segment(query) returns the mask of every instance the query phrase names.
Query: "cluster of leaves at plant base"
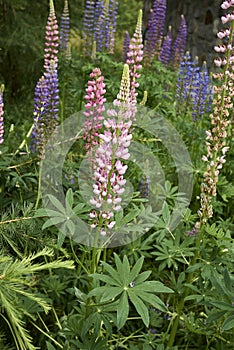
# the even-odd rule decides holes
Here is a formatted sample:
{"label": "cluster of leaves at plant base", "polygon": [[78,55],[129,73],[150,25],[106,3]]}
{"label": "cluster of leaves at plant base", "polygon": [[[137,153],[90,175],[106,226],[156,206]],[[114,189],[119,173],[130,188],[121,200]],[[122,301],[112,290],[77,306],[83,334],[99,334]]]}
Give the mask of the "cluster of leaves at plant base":
{"label": "cluster of leaves at plant base", "polygon": [[106,284],[95,288],[89,293],[89,297],[96,297],[96,302],[103,304],[118,301],[117,308],[117,325],[118,329],[122,328],[126,322],[129,314],[129,302],[131,302],[147,328],[149,325],[149,309],[147,305],[148,304],[162,311],[167,312],[167,309],[161,299],[153,293],[172,293],[173,291],[169,288],[165,286],[160,282],[156,281],[146,281],[150,275],[152,271],[147,271],[140,273],[144,259],[142,256],[131,269],[127,258],[125,255],[122,263],[117,254],[114,254],[116,267],[116,270],[110,265],[104,262],[102,264],[106,272],[102,274],[91,274],[95,281],[101,281]]}

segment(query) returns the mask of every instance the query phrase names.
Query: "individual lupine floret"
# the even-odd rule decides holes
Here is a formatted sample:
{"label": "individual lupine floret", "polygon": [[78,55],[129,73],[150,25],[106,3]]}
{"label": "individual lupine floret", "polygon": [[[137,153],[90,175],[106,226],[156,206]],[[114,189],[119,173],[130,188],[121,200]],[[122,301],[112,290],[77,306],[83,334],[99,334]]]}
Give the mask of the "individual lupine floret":
{"label": "individual lupine floret", "polygon": [[187,33],[187,26],[186,21],[184,15],[181,15],[181,19],[179,27],[177,36],[172,46],[171,56],[171,60],[174,67],[178,67],[184,55],[185,47],[186,47]]}
{"label": "individual lupine floret", "polygon": [[3,83],[0,87],[0,144],[2,144],[4,140],[4,118],[3,120],[4,109],[3,94],[4,90],[4,86]]}
{"label": "individual lupine floret", "polygon": [[[88,81],[88,86],[86,89],[85,101],[86,100],[84,116],[85,114],[85,136],[84,134],[85,146],[87,152],[92,152],[94,148],[99,142],[99,136],[100,130],[103,125],[103,120],[104,118],[103,113],[105,109],[104,104],[106,100],[105,95],[106,90],[105,89],[104,77],[103,77],[99,68],[94,68],[90,75],[91,80]],[[92,154],[89,154],[91,160],[93,163],[93,158]]]}
{"label": "individual lupine floret", "polygon": [[[233,115],[233,104],[234,62],[234,49],[233,45],[234,25],[234,15],[229,16],[228,14],[221,18],[223,24],[229,24],[229,27],[224,30],[222,30],[217,34],[218,38],[223,39],[225,42],[220,46],[215,47],[215,51],[221,53],[223,57],[217,57],[214,61],[217,67],[221,67],[224,69],[221,72],[213,74],[213,77],[218,80],[218,83],[214,85],[214,95],[213,104],[214,108],[213,113],[210,114],[211,122],[211,129],[206,131],[206,142],[207,154],[202,157],[203,161],[207,164],[203,182],[201,186],[201,191],[200,200],[201,204],[199,212],[200,220],[200,224],[205,224],[209,218],[213,217],[213,209],[212,200],[216,195],[216,187],[218,180],[219,174],[226,160],[224,159],[229,148],[227,144],[228,129],[231,123],[231,119]],[[222,2],[221,8],[225,9],[234,8],[234,1],[232,0]]]}
{"label": "individual lupine floret", "polygon": [[124,63],[126,62],[127,58],[127,54],[129,51],[130,40],[131,40],[130,36],[128,31],[125,31],[124,35],[123,50],[122,58]]}
{"label": "individual lupine floret", "polygon": [[107,110],[107,114],[109,117],[104,122],[104,132],[99,135],[100,140],[102,141],[96,151],[96,155],[94,177],[95,182],[93,186],[93,191],[94,195],[90,202],[96,209],[89,214],[92,221],[91,227],[101,226],[101,234],[106,235],[108,230],[111,230],[115,224],[114,214],[121,209],[122,196],[125,190],[126,179],[125,181],[124,176],[128,166],[124,164],[121,159],[127,160],[130,155],[128,150],[132,136],[129,131],[132,123],[129,108],[124,108],[129,106],[130,94],[129,66],[125,63],[121,84],[120,91],[114,103],[115,107],[121,107],[118,109],[111,109]]}
{"label": "individual lupine floret", "polygon": [[130,74],[130,102],[132,105],[136,105],[137,100],[136,100],[138,93],[136,92],[136,88],[138,88],[139,84],[136,80],[140,78],[140,74],[139,71],[140,71],[142,67],[141,62],[143,58],[143,54],[142,33],[142,10],[140,10],[139,13],[135,32],[134,33],[133,37],[130,42],[129,48],[129,52],[127,53],[127,57],[128,57],[126,62],[129,66]]}
{"label": "individual lupine floret", "polygon": [[60,32],[60,51],[61,51],[66,54],[69,48],[68,46],[69,42],[70,25],[70,21],[68,4],[68,0],[65,0],[64,3],[64,7],[61,19]]}
{"label": "individual lupine floret", "polygon": [[49,16],[47,21],[46,30],[45,45],[44,66],[45,69],[49,69],[48,68],[52,59],[54,62],[54,64],[57,68],[58,56],[57,58],[59,42],[59,38],[58,34],[59,34],[58,30],[58,26],[54,7],[53,0],[50,0],[50,9]]}
{"label": "individual lupine floret", "polygon": [[163,42],[159,56],[159,61],[160,61],[166,66],[167,66],[170,60],[171,54],[172,36],[171,26],[170,25],[166,36],[163,41]]}

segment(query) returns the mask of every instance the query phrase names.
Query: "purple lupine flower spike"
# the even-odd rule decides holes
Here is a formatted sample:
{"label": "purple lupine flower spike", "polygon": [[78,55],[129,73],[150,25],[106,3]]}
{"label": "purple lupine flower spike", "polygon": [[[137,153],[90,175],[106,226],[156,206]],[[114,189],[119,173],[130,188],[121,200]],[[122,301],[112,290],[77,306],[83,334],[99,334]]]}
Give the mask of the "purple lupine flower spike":
{"label": "purple lupine flower spike", "polygon": [[191,93],[192,101],[192,111],[193,109],[192,116],[195,122],[199,116],[200,117],[206,112],[210,111],[211,108],[211,104],[212,96],[210,93],[212,88],[212,86],[208,73],[206,65],[206,62],[203,62],[203,67],[202,65],[201,71],[197,71],[194,76],[193,80],[193,84]]}
{"label": "purple lupine flower spike", "polygon": [[54,130],[58,123],[59,99],[58,79],[57,70],[56,64],[52,60],[49,66],[45,73],[39,80],[37,84],[35,89],[34,108],[34,125],[31,136],[31,151],[39,153],[41,157],[43,154],[45,144]]}
{"label": "purple lupine flower spike", "polygon": [[130,74],[130,102],[132,105],[136,105],[136,98],[138,94],[135,89],[138,88],[139,84],[136,80],[140,77],[140,75],[139,71],[142,67],[141,62],[143,58],[143,54],[142,33],[142,10],[140,10],[139,13],[135,32],[132,39],[131,39],[129,47],[129,52],[127,53],[127,57],[128,57],[126,62],[129,66]]}
{"label": "purple lupine flower spike", "polygon": [[152,61],[156,53],[157,57],[160,53],[162,41],[164,29],[166,13],[166,0],[155,0],[149,17],[148,26],[148,30],[146,34],[146,41],[144,53],[146,64],[151,64]]}
{"label": "purple lupine flower spike", "polygon": [[171,60],[174,67],[178,67],[184,55],[185,47],[186,47],[187,31],[187,27],[184,15],[181,15],[181,19],[179,27],[177,36],[173,45],[172,48]]}
{"label": "purple lupine flower spike", "polygon": [[58,59],[57,54],[58,54],[59,38],[58,34],[59,34],[58,30],[58,26],[54,8],[53,0],[50,0],[50,11],[49,16],[47,21],[46,30],[45,45],[44,66],[45,69],[48,69],[51,60],[53,60],[55,65],[57,66]]}
{"label": "purple lupine flower spike", "polygon": [[83,47],[85,55],[90,55],[92,50],[93,37],[94,33],[94,24],[95,16],[94,18],[95,10],[95,1],[93,0],[86,0],[86,5],[84,14],[83,29],[83,42],[84,40]]}
{"label": "purple lupine flower spike", "polygon": [[61,19],[60,32],[60,51],[64,52],[66,53],[68,49],[69,36],[70,28],[69,7],[68,9],[68,0],[65,0],[64,3],[64,7]]}
{"label": "purple lupine flower spike", "polygon": [[161,49],[162,42],[164,30],[166,14],[167,4],[167,0],[162,0],[158,1],[156,10],[155,10],[157,22],[156,41],[155,51],[157,58],[159,54]]}
{"label": "purple lupine flower spike", "polygon": [[118,2],[114,0],[110,0],[110,7],[109,5],[110,17],[111,21],[109,39],[109,52],[113,54],[114,52],[114,48],[115,36],[117,20],[118,6]]}
{"label": "purple lupine flower spike", "polygon": [[101,52],[103,48],[104,32],[105,15],[104,14],[104,1],[102,0],[100,0],[96,2],[95,13],[94,24],[95,22],[94,35],[94,40],[96,43],[96,48],[97,52]]}
{"label": "purple lupine flower spike", "polygon": [[129,51],[130,40],[130,36],[128,31],[127,30],[124,34],[123,50],[123,62],[125,63],[127,59],[127,54]]}
{"label": "purple lupine flower spike", "polygon": [[4,90],[4,86],[3,83],[0,87],[0,144],[2,144],[4,140],[4,122],[3,117],[4,111],[3,107],[4,109],[3,94]]}
{"label": "purple lupine flower spike", "polygon": [[38,153],[42,156],[46,138],[45,131],[45,121],[47,117],[48,109],[48,89],[47,82],[44,76],[42,76],[37,83],[35,88],[34,99],[34,124],[33,129],[31,134],[31,138],[30,147],[32,152]]}
{"label": "purple lupine flower spike", "polygon": [[163,42],[161,50],[159,57],[159,61],[160,61],[166,66],[168,65],[171,55],[171,51],[172,37],[171,26],[169,26],[168,32]]}

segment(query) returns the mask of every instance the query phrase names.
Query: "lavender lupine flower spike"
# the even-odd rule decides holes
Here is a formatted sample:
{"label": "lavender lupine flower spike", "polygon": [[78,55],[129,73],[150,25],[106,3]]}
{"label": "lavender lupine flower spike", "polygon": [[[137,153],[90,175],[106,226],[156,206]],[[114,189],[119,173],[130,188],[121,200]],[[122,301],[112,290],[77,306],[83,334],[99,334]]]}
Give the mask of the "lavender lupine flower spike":
{"label": "lavender lupine flower spike", "polygon": [[59,38],[58,33],[59,35],[58,28],[57,19],[56,19],[54,7],[53,0],[50,0],[50,11],[49,16],[47,21],[46,30],[45,45],[44,66],[45,69],[48,69],[51,60],[53,60],[56,67],[57,67],[58,57],[57,58],[59,42]]}
{"label": "lavender lupine flower spike", "polygon": [[64,3],[64,7],[61,19],[60,32],[60,51],[61,51],[66,53],[68,49],[69,36],[70,26],[69,10],[68,5],[68,0],[65,0]]}
{"label": "lavender lupine flower spike", "polygon": [[171,52],[172,36],[171,27],[170,25],[168,31],[167,35],[164,40],[162,46],[159,57],[159,61],[161,61],[166,67],[168,64],[171,56]]}
{"label": "lavender lupine flower spike", "polygon": [[[86,98],[85,110],[84,114],[86,118],[85,119],[85,132],[84,139],[86,143],[85,147],[88,153],[92,152],[94,147],[99,144],[99,133],[101,128],[103,124],[102,122],[104,118],[103,113],[105,109],[104,104],[106,100],[104,96],[106,91],[105,88],[104,77],[103,77],[99,68],[94,68],[90,75],[91,80],[88,81],[88,86],[86,89],[86,93],[85,100]],[[91,158],[91,162],[93,162],[92,154],[89,154]]]}
{"label": "lavender lupine flower spike", "polygon": [[[129,132],[131,125],[131,119],[129,113],[120,113],[121,108],[118,112],[109,109],[107,112],[109,118],[103,122],[105,127],[104,133],[99,135],[102,142],[96,152],[96,165],[94,174],[95,182],[93,186],[93,191],[94,195],[90,202],[96,209],[90,213],[93,228],[101,224],[101,235],[105,236],[108,230],[110,230],[114,227],[115,223],[114,217],[116,212],[121,209],[122,195],[124,193],[126,181],[123,176],[127,169],[127,165],[124,165],[121,159],[127,160],[130,156],[128,149],[132,136]],[[114,104],[117,106],[124,104],[129,103],[130,89],[129,68],[127,64],[125,64],[121,84],[120,91]]]}
{"label": "lavender lupine flower spike", "polygon": [[199,224],[206,224],[207,220],[213,216],[213,211],[212,200],[216,195],[216,185],[218,181],[219,173],[223,166],[226,154],[229,149],[227,145],[228,129],[231,123],[231,119],[233,115],[233,104],[234,58],[234,48],[233,44],[234,26],[234,0],[226,0],[221,4],[221,8],[225,10],[230,9],[233,13],[228,13],[224,16],[221,17],[222,24],[230,25],[216,34],[220,40],[224,39],[223,45],[215,46],[215,51],[221,54],[222,57],[219,57],[214,60],[215,66],[223,68],[222,72],[214,73],[213,77],[218,80],[218,83],[214,85],[214,101],[213,99],[214,110],[212,114],[210,114],[211,122],[211,129],[206,131],[206,142],[207,154],[202,157],[203,161],[206,162],[207,166],[203,182],[201,186],[201,205],[199,213],[200,219]]}
{"label": "lavender lupine flower spike", "polygon": [[187,26],[184,15],[181,15],[181,19],[179,27],[177,36],[174,43],[172,47],[171,60],[174,67],[178,67],[178,66],[180,63],[184,54],[186,44],[187,34]]}
{"label": "lavender lupine flower spike", "polygon": [[48,88],[48,114],[46,124],[48,130],[48,134],[52,133],[55,128],[58,124],[59,112],[59,96],[58,77],[57,64],[52,60],[48,68],[47,72],[44,73],[46,80]]}
{"label": "lavender lupine flower spike", "polygon": [[139,13],[135,32],[132,39],[131,39],[129,47],[129,52],[127,53],[127,57],[128,57],[126,62],[129,66],[130,74],[130,104],[135,105],[137,101],[136,100],[137,95],[136,89],[139,85],[139,83],[135,81],[140,77],[140,75],[139,71],[142,67],[141,62],[143,58],[143,54],[142,33],[142,10],[140,10]]}
{"label": "lavender lupine flower spike", "polygon": [[2,144],[4,140],[3,136],[4,134],[4,122],[3,117],[4,111],[3,106],[4,108],[3,95],[4,90],[4,86],[3,83],[0,87],[0,144]]}

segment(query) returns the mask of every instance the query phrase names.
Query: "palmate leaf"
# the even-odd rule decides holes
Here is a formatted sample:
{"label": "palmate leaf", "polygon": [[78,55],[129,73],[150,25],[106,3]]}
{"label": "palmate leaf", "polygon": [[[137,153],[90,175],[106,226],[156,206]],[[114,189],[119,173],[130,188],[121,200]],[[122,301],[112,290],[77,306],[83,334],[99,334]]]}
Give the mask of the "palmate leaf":
{"label": "palmate leaf", "polygon": [[137,312],[141,317],[145,325],[149,326],[149,317],[148,306],[149,304],[158,309],[164,312],[167,312],[167,308],[161,299],[154,294],[157,293],[172,293],[173,291],[158,281],[146,281],[152,271],[146,271],[139,273],[143,265],[144,257],[141,257],[131,269],[127,256],[124,257],[122,262],[116,253],[113,259],[115,259],[116,269],[104,261],[103,265],[105,272],[101,274],[97,274],[90,275],[97,281],[104,282],[106,286],[95,287],[88,295],[88,297],[97,297],[97,307],[99,303],[108,303],[109,305],[116,304],[117,318],[117,325],[118,329],[123,327],[127,320],[129,312],[129,302],[131,302]]}

